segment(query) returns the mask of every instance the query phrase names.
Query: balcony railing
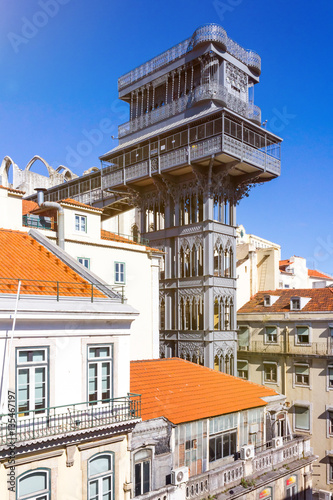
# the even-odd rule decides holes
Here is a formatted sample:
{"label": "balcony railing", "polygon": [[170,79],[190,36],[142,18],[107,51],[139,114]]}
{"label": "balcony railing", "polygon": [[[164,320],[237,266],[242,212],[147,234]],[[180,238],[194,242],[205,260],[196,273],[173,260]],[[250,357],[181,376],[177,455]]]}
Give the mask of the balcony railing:
{"label": "balcony railing", "polygon": [[250,342],[248,346],[239,345],[237,350],[242,351],[272,354],[278,353],[281,354],[289,354],[312,355],[333,355],[333,345],[329,338],[327,342],[313,342],[310,344],[295,344],[293,340],[286,343],[285,342],[273,343],[266,343],[262,341],[258,341],[254,340]]}
{"label": "balcony railing", "polygon": [[22,218],[22,225],[25,227],[29,227],[41,229],[45,229],[54,230],[55,228],[55,222],[53,218],[49,217],[36,216],[28,214],[29,215],[23,215]]}
{"label": "balcony railing", "polygon": [[261,68],[261,57],[254,51],[245,49],[228,37],[226,31],[219,25],[212,23],[201,26],[195,31],[191,37],[176,45],[166,51],[143,64],[122,76],[118,80],[118,90],[120,91],[136,81],[159,69],[183,56],[197,45],[204,42],[216,42],[222,44],[226,51],[247,65],[257,73],[260,74]]}
{"label": "balcony railing", "polygon": [[124,285],[109,285],[89,283],[88,281],[65,282],[40,280],[33,280],[14,278],[0,278],[0,294],[17,294],[20,285],[20,295],[46,296],[59,300],[72,297],[90,299],[91,303],[98,299],[111,299],[124,303],[125,299],[124,289]]}
{"label": "balcony railing", "polygon": [[121,138],[154,124],[183,112],[194,104],[203,100],[212,99],[219,100],[224,106],[246,118],[261,124],[261,112],[260,108],[252,103],[249,103],[231,94],[225,86],[215,83],[208,84],[203,84],[195,88],[191,93],[141,116],[133,119],[118,127],[118,136]]}
{"label": "balcony railing", "polygon": [[34,410],[23,412],[0,415],[0,445],[4,446],[54,436],[71,434],[86,430],[140,419],[141,415],[141,396],[136,394],[128,394],[128,396],[106,400],[101,400],[47,408],[44,410]]}
{"label": "balcony railing", "polygon": [[[261,447],[260,451],[256,450],[254,458],[245,461],[241,460],[236,460],[233,462],[210,470],[198,475],[191,477],[186,484],[185,496],[186,500],[193,499],[201,499],[209,497],[215,497],[226,490],[229,492],[228,497],[233,498],[233,493],[230,489],[235,487],[240,484],[242,480],[248,478],[252,479],[272,471],[272,472],[283,466],[289,467],[288,464],[301,458],[305,459],[308,457],[314,459],[310,446],[310,438],[302,436],[289,436],[283,439],[283,446],[274,449],[271,442],[266,443]],[[174,487],[167,486],[158,490],[136,497],[141,500],[167,500],[174,497]],[[244,485],[244,499],[246,496],[247,490]]]}

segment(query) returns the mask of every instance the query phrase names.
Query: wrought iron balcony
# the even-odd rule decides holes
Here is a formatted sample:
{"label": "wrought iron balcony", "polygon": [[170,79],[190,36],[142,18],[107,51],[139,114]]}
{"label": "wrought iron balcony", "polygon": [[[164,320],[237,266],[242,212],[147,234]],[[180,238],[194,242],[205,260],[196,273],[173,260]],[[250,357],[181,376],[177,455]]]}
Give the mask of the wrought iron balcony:
{"label": "wrought iron balcony", "polygon": [[226,31],[219,25],[212,23],[201,26],[195,31],[191,37],[178,44],[122,76],[118,80],[118,89],[119,91],[142,78],[160,69],[170,63],[175,61],[194,49],[199,44],[207,42],[214,42],[220,44],[224,50],[245,64],[256,73],[260,75],[261,67],[261,57],[254,51],[245,49],[228,37]]}
{"label": "wrought iron balcony", "polygon": [[0,445],[3,446],[22,443],[33,440],[38,440],[59,435],[64,436],[86,430],[137,420],[141,418],[141,396],[137,394],[128,394],[128,396],[106,400],[101,400],[54,407],[49,407],[43,410],[34,410],[18,413],[11,413],[0,416]]}
{"label": "wrought iron balcony", "polygon": [[210,99],[218,100],[224,106],[246,118],[255,122],[261,125],[261,112],[260,108],[252,103],[249,103],[231,94],[225,86],[215,83],[203,84],[197,87],[190,93],[170,103],[153,110],[145,114],[123,124],[118,127],[118,137],[121,138],[154,124],[183,112],[198,102]]}

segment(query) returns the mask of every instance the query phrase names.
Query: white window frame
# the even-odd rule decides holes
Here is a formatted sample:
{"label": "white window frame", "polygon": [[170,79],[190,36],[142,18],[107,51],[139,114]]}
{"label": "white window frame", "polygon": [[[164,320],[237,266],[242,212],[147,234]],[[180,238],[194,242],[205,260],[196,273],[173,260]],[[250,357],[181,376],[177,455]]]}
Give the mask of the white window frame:
{"label": "white window frame", "polygon": [[[17,412],[23,417],[29,417],[30,412],[38,416],[46,412],[49,405],[49,351],[48,347],[22,347],[16,348],[16,392],[18,396],[17,399]],[[38,369],[43,369],[45,376],[43,382],[45,393],[44,397],[45,401],[45,404],[43,408],[36,408],[36,399],[35,395],[36,383],[36,373]],[[24,370],[28,372],[27,401],[29,407],[25,410],[20,410],[19,403],[20,403],[19,392],[20,394],[19,378],[20,372]],[[44,361],[26,361],[20,362],[19,357],[20,353],[25,352],[31,353],[41,351],[44,353]]]}
{"label": "white window frame", "polygon": [[[113,344],[95,344],[89,345],[88,343],[87,348],[87,400],[89,403],[96,404],[95,401],[99,401],[99,404],[103,404],[103,399],[106,399],[106,404],[110,402],[108,401],[113,398],[113,385],[114,381],[113,370],[113,362],[114,358],[113,353]],[[109,394],[110,398],[103,398],[102,375],[103,364],[104,365],[108,364],[110,372],[109,374],[110,380]],[[97,373],[96,377],[97,381],[97,395],[96,399],[91,399],[90,394],[90,385],[91,380],[89,370],[93,365],[96,365]],[[90,357],[90,353],[92,349],[104,349],[109,347],[109,356],[101,357]]]}
{"label": "white window frame", "polygon": [[[295,362],[293,366],[293,376],[294,386],[299,387],[305,387],[309,388],[311,387],[310,380],[310,372],[311,372],[309,363]],[[307,384],[299,382],[297,380],[296,367],[298,366],[303,367],[307,367],[308,369],[308,382]]]}
{"label": "white window frame", "polygon": [[[295,327],[295,336],[294,338],[295,346],[311,346],[312,342],[312,330],[310,325],[308,324],[296,324]],[[299,328],[307,328],[308,330],[308,342],[299,342],[298,340],[298,336],[297,329]]]}
{"label": "white window frame", "polygon": [[[87,500],[91,500],[93,497],[90,496],[90,487],[91,483],[96,482],[98,486],[97,500],[103,500],[103,480],[109,478],[111,479],[111,496],[112,500],[114,500],[115,496],[114,491],[114,452],[102,452],[95,455],[91,457],[88,461],[87,469],[88,475],[88,483]],[[107,471],[95,474],[96,475],[90,475],[90,471],[91,463],[96,459],[105,457],[106,456],[110,457],[111,461],[111,468]]]}
{"label": "white window frame", "polygon": [[[74,219],[75,223],[74,227],[76,232],[85,233],[87,233],[87,216],[79,214],[75,214]],[[84,222],[84,225],[82,225],[82,222]]]}
{"label": "white window frame", "polygon": [[[274,345],[278,344],[279,330],[278,326],[276,325],[265,325],[264,336],[264,343],[267,344],[274,344]],[[267,328],[275,328],[276,334],[275,333],[276,339],[275,341],[268,340],[268,335],[273,335],[271,334],[267,334]]]}
{"label": "white window frame", "polygon": [[[152,474],[153,454],[153,450],[150,448],[144,448],[142,449],[137,449],[133,454],[133,490],[134,496],[139,496],[152,491]],[[149,489],[146,491],[144,491],[143,484],[143,463],[149,463]],[[139,465],[140,463],[141,476],[140,493],[136,494],[136,465]],[[144,451],[147,452],[147,455],[150,455],[144,458],[136,460],[135,456]]]}
{"label": "white window frame", "polygon": [[[90,269],[90,258],[81,257],[77,257],[78,262],[82,265],[87,269]],[[87,262],[87,266],[86,264]]]}
{"label": "white window frame", "polygon": [[[326,430],[326,437],[328,438],[332,438],[333,436],[333,406],[327,405],[326,406],[326,423],[327,421]],[[331,418],[330,416],[331,414]]]}
{"label": "white window frame", "polygon": [[[263,364],[263,383],[266,384],[272,384],[277,385],[279,382],[279,366],[277,362],[271,361],[264,361]],[[266,380],[266,376],[265,365],[274,365],[276,369],[276,381]]]}
{"label": "white window frame", "polygon": [[[232,428],[234,429],[229,429],[225,431],[216,432],[216,433],[209,434],[208,443],[208,448],[209,452],[208,455],[208,459],[209,463],[213,463],[227,458],[233,456],[234,452],[228,455],[223,456],[223,449],[224,445],[223,440],[224,442],[224,436],[228,436],[229,444],[229,451],[231,444],[232,440],[231,435],[235,435],[235,452],[237,451],[238,445],[237,432],[237,428]],[[210,441],[214,439],[215,443],[215,453],[216,451],[216,440],[217,438],[221,438],[221,448],[222,456],[219,458],[215,458],[214,460],[210,460]]]}
{"label": "white window frame", "polygon": [[[311,434],[312,432],[312,405],[313,404],[308,401],[298,401],[298,400],[293,402],[294,409],[293,416],[293,426],[295,433],[297,430],[302,432]],[[308,409],[309,411],[309,429],[305,429],[297,427],[296,426],[296,414],[295,407],[303,407]]]}
{"label": "white window frame", "polygon": [[[118,284],[125,284],[126,282],[126,266],[125,262],[115,261],[114,264],[114,282]],[[120,266],[123,266],[123,269],[121,270]],[[120,267],[117,269],[118,265]]]}
{"label": "white window frame", "polygon": [[[290,310],[293,311],[297,311],[301,310],[301,298],[296,296],[290,299]],[[297,302],[297,307],[294,307],[294,303]]]}
{"label": "white window frame", "polygon": [[[237,358],[237,376],[243,380],[249,380],[249,364],[248,360],[245,360]],[[239,375],[238,364],[239,362],[244,363],[246,363],[247,367],[247,370],[240,370],[243,371],[247,371],[247,376],[246,378]]]}
{"label": "white window frame", "polygon": [[330,377],[329,372],[330,374],[330,370],[332,370],[332,380],[333,378],[333,363],[329,363],[327,367],[327,391],[332,391],[333,389],[333,379],[332,381],[332,385],[330,385]]}
{"label": "white window frame", "polygon": [[[17,500],[37,500],[42,497],[47,499],[45,500],[50,500],[50,469],[42,468],[38,468],[33,470],[30,470],[20,475],[17,479]],[[20,495],[21,484],[19,484],[29,476],[38,475],[36,474],[41,474],[45,475],[46,481],[47,489],[36,491],[26,495]]]}

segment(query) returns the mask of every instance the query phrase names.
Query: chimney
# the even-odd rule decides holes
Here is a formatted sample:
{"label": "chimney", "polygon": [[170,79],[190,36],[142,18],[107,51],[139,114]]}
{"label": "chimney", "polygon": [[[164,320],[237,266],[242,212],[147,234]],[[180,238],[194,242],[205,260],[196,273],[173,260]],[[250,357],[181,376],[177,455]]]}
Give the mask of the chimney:
{"label": "chimney", "polygon": [[57,243],[59,247],[63,250],[65,245],[64,232],[64,211],[60,204],[55,202],[44,202],[44,195],[47,189],[43,188],[36,188],[35,191],[37,191],[37,202],[40,208],[55,208],[58,212],[57,236]]}

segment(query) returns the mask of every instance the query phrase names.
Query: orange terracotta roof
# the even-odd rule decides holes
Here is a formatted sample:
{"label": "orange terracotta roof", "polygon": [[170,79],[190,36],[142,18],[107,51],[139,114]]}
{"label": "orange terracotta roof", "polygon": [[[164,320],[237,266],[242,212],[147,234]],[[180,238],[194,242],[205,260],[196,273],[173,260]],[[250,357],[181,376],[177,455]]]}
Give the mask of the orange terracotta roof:
{"label": "orange terracotta roof", "polygon": [[22,215],[26,215],[33,212],[35,210],[39,208],[38,204],[35,202],[31,200],[22,199]]}
{"label": "orange terracotta roof", "polygon": [[[238,314],[245,313],[261,313],[270,314],[273,312],[294,312],[290,310],[290,301],[291,297],[302,297],[311,298],[311,300],[300,310],[306,312],[333,311],[333,288],[328,287],[326,288],[298,289],[280,289],[276,290],[259,292],[247,303],[238,310]],[[279,296],[279,299],[271,306],[264,306],[264,296],[266,295]],[[301,311],[295,311],[295,313],[299,313]]]}
{"label": "orange terracotta roof", "polygon": [[146,246],[146,245],[135,242],[134,241],[129,239],[129,238],[118,235],[115,233],[101,229],[101,239],[107,240],[110,241],[115,241],[130,244],[137,245],[141,246],[139,247],[145,246],[147,251],[161,252],[160,251],[160,250]]}
{"label": "orange terracotta roof", "polygon": [[59,201],[60,204],[72,205],[73,206],[84,208],[99,212],[103,212],[103,209],[86,204],[80,202],[76,200],[69,198],[65,199]]}
{"label": "orange terracotta roof", "polygon": [[265,406],[266,402],[260,398],[277,395],[274,390],[228,375],[213,370],[178,358],[163,359],[136,361],[131,361],[131,368],[130,389],[132,393],[141,394],[142,414],[142,419],[147,420],[163,416],[175,424],[193,421],[256,407]]}
{"label": "orange terracotta roof", "polygon": [[0,184],[0,188],[8,190],[10,192],[12,192],[18,194],[23,194],[21,195],[25,194],[25,191],[23,191],[16,189],[8,187],[1,185]]}
{"label": "orange terracotta roof", "polygon": [[326,279],[333,280],[333,277],[320,272],[321,271],[314,270],[310,270],[309,268],[308,273],[309,277],[317,278],[321,278]]}
{"label": "orange terracotta roof", "polygon": [[287,260],[280,260],[279,262],[279,266],[280,270],[285,270],[285,266],[286,267],[291,263],[290,259],[285,259]]}
{"label": "orange terracotta roof", "polygon": [[[57,282],[59,282],[59,295],[64,296],[91,297],[91,284],[74,271],[48,250],[25,232],[0,229],[0,293],[17,293],[17,288],[18,280],[22,280],[21,290],[21,294],[46,295],[57,295]],[[94,289],[94,296],[105,297],[103,294]]]}

